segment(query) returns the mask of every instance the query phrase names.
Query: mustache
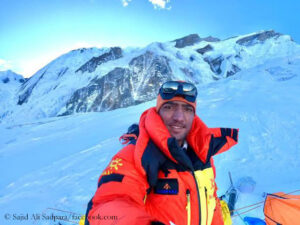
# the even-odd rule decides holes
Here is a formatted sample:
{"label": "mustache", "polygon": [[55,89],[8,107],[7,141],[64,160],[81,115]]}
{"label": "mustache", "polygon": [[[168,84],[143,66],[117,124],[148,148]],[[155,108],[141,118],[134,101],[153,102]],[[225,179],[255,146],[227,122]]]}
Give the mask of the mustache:
{"label": "mustache", "polygon": [[186,126],[182,123],[171,123],[167,125],[172,126],[174,126],[186,128],[184,127]]}

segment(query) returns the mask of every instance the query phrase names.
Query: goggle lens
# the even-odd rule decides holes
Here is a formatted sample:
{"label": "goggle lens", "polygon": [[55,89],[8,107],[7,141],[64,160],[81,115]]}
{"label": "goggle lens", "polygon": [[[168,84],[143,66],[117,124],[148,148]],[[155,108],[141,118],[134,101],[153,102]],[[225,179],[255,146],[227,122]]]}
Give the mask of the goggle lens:
{"label": "goggle lens", "polygon": [[196,87],[192,84],[188,83],[184,83],[183,86],[183,90],[185,93],[186,94],[191,96],[195,96],[196,94]]}
{"label": "goggle lens", "polygon": [[184,82],[172,81],[170,81],[165,83],[161,86],[160,93],[163,99],[170,99],[174,97],[175,96],[182,96],[187,100],[191,102],[195,102],[197,95],[197,90],[195,86],[193,84]]}
{"label": "goggle lens", "polygon": [[168,83],[164,83],[162,86],[163,92],[166,93],[173,93],[177,91],[178,89],[178,83],[176,82],[166,82]]}

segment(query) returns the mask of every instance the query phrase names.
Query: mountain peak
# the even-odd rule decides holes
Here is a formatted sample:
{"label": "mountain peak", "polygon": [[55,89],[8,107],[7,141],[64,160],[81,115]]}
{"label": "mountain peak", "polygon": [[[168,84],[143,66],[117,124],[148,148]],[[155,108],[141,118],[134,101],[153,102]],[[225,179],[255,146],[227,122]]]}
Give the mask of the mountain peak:
{"label": "mountain peak", "polygon": [[269,30],[267,31],[263,31],[256,33],[252,34],[237,40],[236,43],[240,45],[246,46],[250,46],[260,42],[263,42],[271,38],[276,38],[276,39],[280,36],[282,36],[282,34],[274,31],[275,30]]}
{"label": "mountain peak", "polygon": [[190,35],[174,40],[174,42],[176,42],[176,43],[175,47],[178,48],[185,48],[183,47],[194,45],[196,43],[200,42],[201,40],[201,39],[198,34],[191,34]]}
{"label": "mountain peak", "polygon": [[215,42],[220,41],[220,39],[210,36],[203,38],[202,38],[197,34],[190,34],[190,35],[174,40],[175,43],[176,41],[175,47],[178,48],[183,48],[187,46],[191,46],[202,41],[211,42]]}
{"label": "mountain peak", "polygon": [[20,83],[24,83],[25,81],[24,77],[21,75],[16,73],[11,70],[8,70],[4,71],[0,71],[0,81],[2,81],[2,83],[8,83],[12,81]]}

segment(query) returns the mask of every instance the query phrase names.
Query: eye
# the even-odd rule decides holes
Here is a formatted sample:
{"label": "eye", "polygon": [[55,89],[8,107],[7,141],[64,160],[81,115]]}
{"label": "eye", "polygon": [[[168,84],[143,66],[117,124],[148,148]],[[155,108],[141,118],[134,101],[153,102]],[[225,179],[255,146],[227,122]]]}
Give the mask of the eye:
{"label": "eye", "polygon": [[193,108],[191,106],[188,106],[184,107],[184,109],[185,111],[190,113],[194,112]]}
{"label": "eye", "polygon": [[164,104],[163,107],[163,109],[169,110],[172,109],[172,105],[170,104]]}

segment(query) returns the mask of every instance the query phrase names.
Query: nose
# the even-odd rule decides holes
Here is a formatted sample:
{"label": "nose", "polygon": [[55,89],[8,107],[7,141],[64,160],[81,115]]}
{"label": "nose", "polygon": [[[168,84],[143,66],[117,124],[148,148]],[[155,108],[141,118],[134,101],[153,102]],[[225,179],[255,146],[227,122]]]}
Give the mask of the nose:
{"label": "nose", "polygon": [[182,107],[177,107],[173,114],[173,120],[180,122],[184,121],[184,113],[182,109]]}

